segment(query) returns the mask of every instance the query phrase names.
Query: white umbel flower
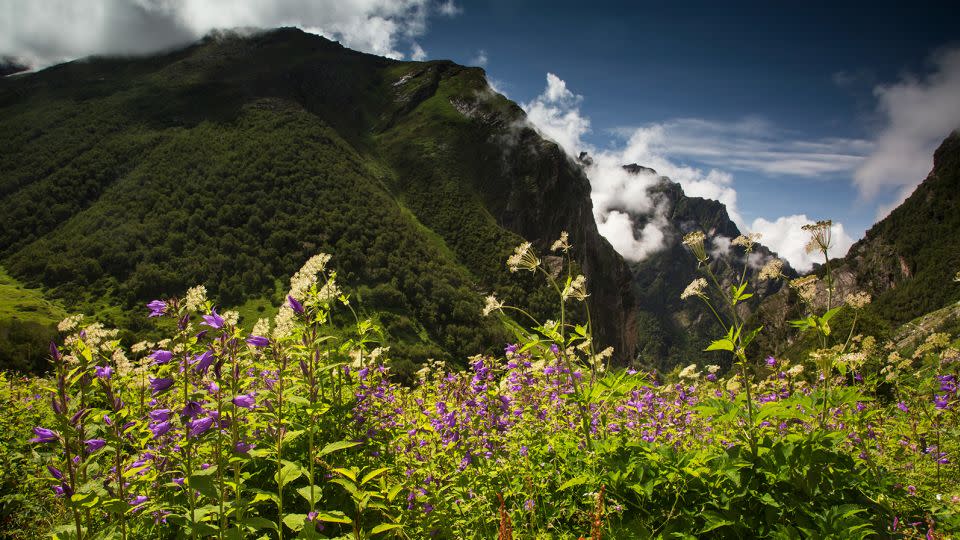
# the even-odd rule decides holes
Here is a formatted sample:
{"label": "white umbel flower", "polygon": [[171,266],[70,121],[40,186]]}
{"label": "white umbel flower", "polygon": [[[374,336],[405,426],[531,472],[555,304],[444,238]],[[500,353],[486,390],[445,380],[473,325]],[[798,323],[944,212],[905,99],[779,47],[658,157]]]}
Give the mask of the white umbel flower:
{"label": "white umbel flower", "polygon": [[777,279],[781,276],[783,267],[783,261],[774,257],[764,265],[760,271],[758,277],[760,280]]}
{"label": "white umbel flower", "polygon": [[485,300],[485,305],[482,311],[482,316],[487,316],[492,312],[501,310],[504,304],[498,300],[494,295],[488,295]]}
{"label": "white umbel flower", "polygon": [[681,294],[681,299],[686,299],[695,296],[700,297],[704,297],[704,290],[708,287],[707,281],[703,278],[697,278],[690,283]]}
{"label": "white umbel flower", "polygon": [[528,270],[532,272],[536,270],[540,263],[540,259],[535,254],[532,249],[532,244],[529,242],[524,242],[515,248],[514,253],[507,259],[507,266],[511,272],[516,272],[519,270]]}
{"label": "white umbel flower", "polygon": [[700,375],[696,364],[690,364],[681,370],[679,374],[679,379],[697,379]]}
{"label": "white umbel flower", "polygon": [[856,292],[845,296],[845,303],[854,309],[861,309],[871,302],[871,295],[864,292]]}

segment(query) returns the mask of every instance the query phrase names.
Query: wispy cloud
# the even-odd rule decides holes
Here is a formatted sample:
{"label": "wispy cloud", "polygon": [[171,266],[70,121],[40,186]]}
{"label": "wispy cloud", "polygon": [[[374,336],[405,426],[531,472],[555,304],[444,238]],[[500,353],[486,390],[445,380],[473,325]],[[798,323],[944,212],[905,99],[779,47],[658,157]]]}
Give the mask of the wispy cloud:
{"label": "wispy cloud", "polygon": [[38,67],[95,54],[143,54],[190,42],[214,29],[235,28],[268,28],[280,26],[293,26],[340,41],[347,47],[393,58],[405,58],[400,47],[406,43],[414,57],[422,50],[413,39],[426,33],[428,17],[434,13],[455,17],[461,10],[451,0],[438,5],[428,0],[32,0],[3,2],[0,6],[0,53],[18,57]]}
{"label": "wispy cloud", "polygon": [[670,146],[657,149],[677,158],[694,160],[707,165],[733,171],[747,171],[773,176],[788,176],[810,178],[823,178],[829,175],[849,175],[861,164],[874,145],[869,140],[837,138],[811,139],[798,138],[760,118],[749,118],[735,122],[725,123],[695,118],[682,118],[639,128],[617,128],[614,133],[631,135],[639,129],[655,127],[663,132],[663,143]]}
{"label": "wispy cloud", "polygon": [[486,51],[483,49],[481,49],[477,51],[477,54],[468,62],[472,65],[480,66],[482,67],[487,65],[488,61],[488,57]]}
{"label": "wispy cloud", "polygon": [[932,71],[925,76],[905,75],[897,83],[876,86],[873,92],[877,100],[877,111],[885,121],[872,152],[852,176],[863,198],[872,198],[886,190],[894,189],[897,193],[894,201],[880,209],[877,217],[882,217],[908,197],[913,190],[926,176],[932,167],[932,154],[941,141],[953,130],[960,128],[960,48],[940,50],[931,59]]}

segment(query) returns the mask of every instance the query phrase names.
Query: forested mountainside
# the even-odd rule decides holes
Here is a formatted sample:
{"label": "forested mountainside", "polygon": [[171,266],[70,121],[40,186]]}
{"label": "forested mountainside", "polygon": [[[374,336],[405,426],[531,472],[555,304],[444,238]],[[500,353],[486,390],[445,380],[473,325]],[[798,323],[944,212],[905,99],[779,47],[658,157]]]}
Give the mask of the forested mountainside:
{"label": "forested mountainside", "polygon": [[282,301],[287,277],[315,252],[330,252],[339,281],[358,291],[353,303],[368,313],[378,312],[399,363],[435,357],[457,359],[504,344],[503,330],[481,319],[482,297],[489,293],[548,318],[552,308],[542,279],[509,272],[503,262],[516,245],[528,239],[544,257],[561,231],[569,231],[575,260],[590,280],[590,301],[599,339],[616,347],[619,358],[631,358],[636,337],[629,268],[598,232],[592,214],[589,183],[581,170],[556,146],[527,125],[522,109],[488,88],[483,70],[445,62],[401,62],[352,51],[323,38],[290,28],[249,36],[215,35],[185,49],[143,58],[90,58],[0,80],[0,147],[0,262],[11,275],[75,311],[98,312],[105,323],[131,330],[143,326],[143,302],[181,292],[200,283],[225,307],[238,307],[248,325]]}

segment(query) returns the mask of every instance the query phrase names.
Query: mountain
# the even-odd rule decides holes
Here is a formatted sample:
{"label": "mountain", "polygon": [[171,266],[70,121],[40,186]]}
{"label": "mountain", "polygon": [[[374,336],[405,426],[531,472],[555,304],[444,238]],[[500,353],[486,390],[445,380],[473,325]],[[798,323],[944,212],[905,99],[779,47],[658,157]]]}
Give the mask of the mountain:
{"label": "mountain", "polygon": [[[723,332],[703,304],[695,300],[684,300],[679,297],[689,283],[699,276],[696,259],[682,243],[683,236],[699,229],[707,235],[706,245],[710,258],[709,264],[724,288],[737,281],[745,266],[748,277],[754,278],[764,264],[777,255],[760,243],[755,244],[748,258],[744,249],[730,243],[742,233],[728,215],[725,205],[715,200],[687,196],[680,185],[657,173],[654,169],[636,164],[629,164],[622,168],[634,175],[644,175],[656,179],[647,190],[653,210],[645,214],[620,209],[631,217],[635,235],[638,239],[651,221],[664,236],[664,246],[639,262],[630,263],[633,287],[638,299],[638,357],[641,363],[663,370],[716,354],[703,352],[704,348]],[[761,300],[779,291],[782,283],[752,279],[757,286],[755,297],[745,304],[744,316],[748,315],[758,307]],[[796,273],[785,263],[783,273],[794,278]],[[581,162],[589,167],[588,157],[581,155]],[[725,361],[719,355],[716,362]]]}
{"label": "mountain", "polygon": [[319,250],[331,253],[340,284],[358,292],[354,302],[366,313],[379,313],[399,366],[431,357],[457,359],[502,345],[507,338],[496,323],[480,317],[483,296],[494,290],[500,298],[548,318],[556,302],[540,276],[508,272],[504,261],[518,243],[529,239],[542,255],[563,230],[569,231],[576,265],[589,276],[590,302],[599,341],[615,346],[621,359],[631,357],[637,339],[630,269],[600,234],[593,219],[589,183],[581,169],[552,142],[544,140],[526,122],[522,109],[489,88],[483,70],[443,61],[403,62],[351,51],[332,41],[291,28],[244,36],[218,33],[182,50],[141,58],[92,58],[0,80],[0,208],[0,262],[11,275],[74,311],[96,312],[109,324],[132,330],[144,327],[144,301],[179,293],[200,282],[225,306],[239,307],[247,325],[282,302],[287,277]]}
{"label": "mountain", "polygon": [[902,204],[868,230],[864,238],[853,245],[838,266],[838,275],[845,285],[869,292],[875,297],[872,308],[876,314],[894,324],[902,324],[912,319],[960,301],[960,288],[952,282],[960,267],[960,132],[955,131],[945,139],[934,153],[932,170],[926,178]]}
{"label": "mountain", "polygon": [[[931,332],[958,328],[955,308],[960,300],[960,286],[953,281],[960,267],[960,133],[954,132],[948,136],[934,153],[932,170],[907,199],[867,231],[864,237],[853,245],[844,257],[831,259],[829,264],[835,282],[834,307],[848,294],[860,291],[870,293],[872,301],[858,318],[858,333],[893,341],[904,347]],[[801,315],[796,293],[786,288],[763,302],[758,321],[769,327],[782,327],[784,321]],[[785,333],[778,344],[765,338],[758,345],[799,359],[816,346],[809,338],[794,339],[794,333]],[[820,263],[810,273],[820,277],[816,303],[821,311],[826,309],[825,278],[827,266]],[[844,310],[831,323],[836,335],[846,335],[852,322],[850,313]]]}

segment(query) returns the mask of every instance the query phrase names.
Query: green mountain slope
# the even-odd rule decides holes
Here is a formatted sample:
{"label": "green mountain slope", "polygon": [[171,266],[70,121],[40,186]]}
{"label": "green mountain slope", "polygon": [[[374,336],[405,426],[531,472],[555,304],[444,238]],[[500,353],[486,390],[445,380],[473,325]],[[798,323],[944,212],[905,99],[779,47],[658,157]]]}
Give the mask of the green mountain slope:
{"label": "green mountain slope", "polygon": [[[945,313],[950,313],[960,299],[960,287],[953,280],[960,266],[960,133],[955,132],[948,136],[934,154],[934,167],[928,176],[902,204],[868,230],[865,237],[852,246],[845,257],[831,260],[837,300],[857,291],[869,292],[873,299],[858,319],[858,333],[906,344],[912,329],[938,326]],[[785,289],[763,302],[761,320],[768,327],[774,327],[800,315],[796,293]],[[816,345],[809,336],[791,343],[786,338],[793,334],[786,334],[779,344],[760,339],[760,346],[801,359]],[[837,336],[849,331],[852,315],[845,309],[831,323]],[[812,272],[823,278],[826,272],[824,265],[817,265]],[[818,284],[819,298],[827,298],[822,278]]]}
{"label": "green mountain slope", "polygon": [[379,312],[400,361],[464,357],[502,344],[508,336],[480,318],[481,296],[489,291],[547,317],[552,299],[540,280],[508,273],[503,262],[516,244],[527,238],[544,252],[562,230],[570,230],[578,264],[591,276],[593,312],[601,340],[615,345],[622,356],[631,354],[632,301],[627,266],[595,229],[586,177],[556,146],[525,126],[521,109],[489,89],[482,71],[445,62],[399,62],[351,51],[322,38],[289,28],[248,37],[216,36],[180,51],[139,59],[96,58],[57,66],[38,73],[0,80],[0,207],[0,260],[14,276],[33,286],[42,286],[73,310],[97,311],[111,303],[123,308],[107,312],[107,323],[135,330],[143,324],[142,302],[202,283],[226,306],[280,304],[288,277],[314,252],[329,251],[341,282],[358,290],[357,304],[370,313]]}
{"label": "green mountain slope", "polygon": [[0,266],[0,367],[24,370],[33,370],[41,368],[44,364],[48,342],[55,336],[57,323],[65,317],[66,313],[61,306],[46,299],[41,291],[27,288],[10,276]]}
{"label": "green mountain slope", "polygon": [[842,271],[852,274],[858,287],[875,295],[873,310],[880,316],[896,324],[901,324],[930,312],[960,301],[960,287],[953,286],[953,278],[960,269],[960,132],[953,132],[934,153],[934,167],[928,176],[903,203],[871,228],[862,240],[853,245],[843,260]]}

